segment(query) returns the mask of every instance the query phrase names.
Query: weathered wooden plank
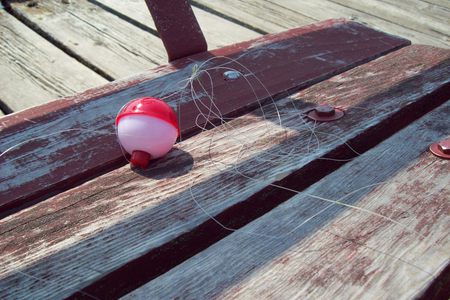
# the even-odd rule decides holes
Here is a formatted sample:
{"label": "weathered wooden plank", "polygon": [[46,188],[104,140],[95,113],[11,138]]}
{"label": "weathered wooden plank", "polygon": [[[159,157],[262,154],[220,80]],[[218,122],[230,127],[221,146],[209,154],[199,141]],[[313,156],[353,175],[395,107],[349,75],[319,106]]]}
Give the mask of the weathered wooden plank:
{"label": "weathered wooden plank", "polygon": [[[161,64],[167,62],[167,56],[161,40],[149,32],[137,27],[100,7],[85,0],[79,1],[73,1],[67,4],[57,0],[41,1],[35,6],[29,7],[29,1],[12,2],[11,6],[14,12],[33,26],[45,31],[48,35],[114,79],[130,76]],[[229,40],[235,42],[255,38],[258,34],[237,25],[231,26],[235,33],[241,35],[231,38],[231,32],[225,33],[226,27],[230,26],[230,22],[202,11],[202,21],[206,21],[206,26],[213,24],[224,29],[216,30],[217,33],[207,35],[207,39],[212,38],[211,43],[213,47],[220,45],[224,42],[229,44]],[[151,16],[144,4],[140,2],[145,6],[141,10],[150,21]],[[212,27],[207,32],[213,32]]]}
{"label": "weathered wooden plank", "polygon": [[328,0],[312,1],[301,0],[297,1],[283,0],[275,0],[270,2],[272,2],[284,7],[300,12],[304,15],[318,20],[343,17],[349,18],[368,25],[372,27],[383,31],[389,33],[405,37],[409,39],[414,43],[432,45],[442,47],[448,47],[448,43],[442,38],[437,38],[390,22],[383,19],[383,16],[377,16],[373,14],[366,13],[356,9],[338,4]]}
{"label": "weathered wooden plank", "polygon": [[[147,95],[163,97],[174,108],[180,102],[181,125],[183,136],[197,127],[195,121],[205,122],[197,118],[199,111],[195,103],[191,103],[189,90],[183,95],[173,93],[180,90],[181,82],[192,76],[193,67],[209,60],[204,66],[209,68],[218,66],[236,68],[245,74],[246,80],[227,81],[223,79],[223,69],[210,70],[214,85],[215,103],[223,115],[236,114],[273,96],[277,96],[293,89],[305,87],[405,45],[407,41],[386,35],[355,23],[334,20],[265,37],[188,58],[173,65],[162,67],[146,74],[121,81],[34,109],[2,119],[0,137],[1,151],[19,145],[1,157],[0,172],[0,208],[16,205],[71,184],[75,181],[86,178],[102,169],[107,169],[125,161],[115,138],[114,119],[119,109],[132,98]],[[206,89],[211,90],[208,78],[202,82]],[[219,56],[226,56],[242,64],[232,63]],[[199,99],[207,104],[207,97],[203,92]],[[248,88],[247,79],[255,89]],[[251,76],[251,72],[257,76],[258,80]],[[27,141],[41,136],[41,139]]]}
{"label": "weathered wooden plank", "polygon": [[450,9],[450,3],[446,0],[423,0],[424,2],[434,4],[440,6],[444,8]]}
{"label": "weathered wooden plank", "polygon": [[[0,297],[21,298],[25,297],[42,298],[67,296],[128,262],[190,230],[209,219],[192,200],[192,195],[210,214],[215,215],[250,196],[267,185],[306,165],[336,147],[359,136],[370,129],[376,135],[389,129],[402,120],[399,112],[426,110],[445,100],[448,95],[450,80],[447,75],[450,59],[450,51],[420,46],[412,46],[400,50],[323,82],[278,102],[276,107],[283,119],[280,127],[275,106],[266,107],[263,114],[259,111],[238,118],[215,129],[204,132],[178,144],[177,149],[158,162],[148,172],[137,174],[124,166],[75,188],[0,220],[1,244]],[[347,116],[339,122],[323,124],[316,127],[317,131],[327,133],[320,136],[320,147],[308,152],[310,134],[294,107],[302,111],[318,101],[349,107]],[[247,176],[258,176],[259,181],[245,180],[236,170]],[[289,159],[276,157],[283,153],[291,153]],[[122,283],[116,282],[116,288],[128,280],[124,277]],[[242,148],[241,140],[249,147]],[[45,277],[45,285],[40,281]],[[107,287],[108,292],[115,290]]]}
{"label": "weathered wooden plank", "polygon": [[393,5],[386,2],[382,2],[375,0],[367,0],[363,1],[353,0],[330,0],[336,3],[361,11],[368,14],[374,14],[392,23],[409,28],[415,31],[424,33],[424,34],[429,35],[441,40],[448,47],[450,47],[450,12],[448,15],[449,18],[444,23],[435,17],[430,17],[420,11],[417,7],[413,7],[414,11],[409,11],[401,8],[397,3],[398,1]]}
{"label": "weathered wooden plank", "polygon": [[[447,161],[437,158],[427,150],[429,145],[448,136],[450,124],[450,100],[447,103],[320,181],[262,217],[237,231],[166,273],[121,299],[295,299],[412,299],[423,293],[439,274],[450,262],[450,205],[448,197],[450,193],[450,166]],[[341,201],[391,218],[394,222],[376,215],[324,201],[309,195]],[[362,188],[358,193],[352,193]]]}
{"label": "weathered wooden plank", "polygon": [[20,18],[32,26],[45,32],[50,38],[55,40],[83,59],[87,61],[112,78],[121,78],[125,76],[133,75],[144,70],[157,66],[167,61],[165,50],[160,39],[149,33],[90,3],[86,0],[78,1],[72,1],[67,5],[63,1],[49,0],[37,2],[37,5],[28,5],[31,1],[17,1],[11,2],[11,8]]}
{"label": "weathered wooden plank", "polygon": [[10,110],[17,111],[77,92],[107,82],[107,80],[103,78],[54,46],[2,9],[0,9],[0,85],[0,100],[7,105]]}
{"label": "weathered wooden plank", "polygon": [[[429,18],[441,20],[443,25],[448,27],[450,20],[450,3],[448,9],[441,6],[421,0],[407,0],[403,1],[387,0],[381,0],[382,2],[386,2],[396,6],[402,9],[412,13],[416,13],[420,12],[420,15],[424,15]],[[445,28],[441,28],[441,30],[445,30]]]}
{"label": "weathered wooden plank", "polygon": [[280,6],[276,2],[252,0],[230,0],[226,1],[216,0],[194,0],[192,4],[224,15],[225,15],[250,26],[260,31],[269,32],[277,32],[292,28],[309,24],[318,20],[301,14],[301,11],[296,11]]}
{"label": "weathered wooden plank", "polygon": [[[410,38],[413,42],[424,43],[439,46],[449,46],[449,26],[450,12],[444,8],[418,0],[399,1],[391,0],[361,2],[357,1],[337,0],[325,1],[321,0],[308,3],[312,1],[280,1],[276,0],[262,1],[254,1],[232,0],[228,1],[210,0],[194,0],[194,4],[230,17],[247,24],[257,29],[269,32],[274,32],[295,27],[299,24],[307,24],[322,19],[351,16],[361,22],[365,22],[382,30]],[[432,40],[426,35],[435,36]]]}
{"label": "weathered wooden plank", "polygon": [[[257,37],[259,34],[253,31],[200,9],[193,7],[194,12],[208,43],[210,49],[218,48]],[[123,1],[105,0],[97,0],[95,1],[113,10],[153,29],[156,29],[154,22],[149,13],[144,1],[136,0]]]}

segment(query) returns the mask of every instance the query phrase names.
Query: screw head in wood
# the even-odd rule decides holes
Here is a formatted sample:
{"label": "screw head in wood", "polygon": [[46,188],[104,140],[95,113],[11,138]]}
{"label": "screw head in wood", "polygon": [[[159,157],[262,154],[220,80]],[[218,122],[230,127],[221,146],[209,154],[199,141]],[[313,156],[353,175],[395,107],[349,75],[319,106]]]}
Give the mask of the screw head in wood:
{"label": "screw head in wood", "polygon": [[433,144],[429,147],[430,151],[435,155],[441,158],[446,159],[450,159],[450,138],[443,140]]}
{"label": "screw head in wood", "polygon": [[307,114],[308,118],[309,118],[316,121],[323,122],[327,122],[337,120],[343,117],[345,113],[342,109],[325,104],[322,104],[309,111]]}
{"label": "screw head in wood", "polygon": [[223,75],[225,79],[226,80],[233,81],[241,77],[241,73],[238,71],[232,70],[228,70],[224,72]]}

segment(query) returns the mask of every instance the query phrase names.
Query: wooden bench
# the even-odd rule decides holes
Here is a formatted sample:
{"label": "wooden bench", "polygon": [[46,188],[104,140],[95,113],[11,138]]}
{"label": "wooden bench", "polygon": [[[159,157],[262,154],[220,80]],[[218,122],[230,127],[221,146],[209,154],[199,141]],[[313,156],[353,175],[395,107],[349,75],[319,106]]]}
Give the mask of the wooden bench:
{"label": "wooden bench", "polygon": [[[170,64],[69,97],[0,118],[0,248],[0,299],[92,298],[96,299],[123,298],[161,299],[248,298],[278,299],[305,298],[448,298],[450,245],[449,162],[430,153],[428,146],[449,137],[450,51],[429,46],[410,45],[407,40],[380,32],[348,20],[331,20],[209,51],[187,3],[171,18],[169,2],[153,1],[150,8],[171,60]],[[114,122],[116,114],[125,103],[139,96],[160,96],[180,113],[181,139],[169,154],[144,171],[131,170],[116,140]],[[208,68],[212,81],[199,79],[191,87],[197,92],[214,90],[215,105],[227,122],[214,117],[198,118],[201,113],[208,114],[210,99],[203,93],[196,99],[178,93],[180,82],[190,78],[198,67]],[[345,109],[345,116],[333,122],[314,122],[304,116],[322,103]],[[224,70],[237,69],[244,75],[235,80],[224,80]],[[173,18],[188,26],[173,26]]]}

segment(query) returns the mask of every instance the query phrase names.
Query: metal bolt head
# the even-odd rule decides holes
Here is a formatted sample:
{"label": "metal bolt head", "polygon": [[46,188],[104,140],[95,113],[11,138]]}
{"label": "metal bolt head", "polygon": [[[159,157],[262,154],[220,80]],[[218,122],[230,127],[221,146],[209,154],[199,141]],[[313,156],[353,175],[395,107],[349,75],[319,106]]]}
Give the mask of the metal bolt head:
{"label": "metal bolt head", "polygon": [[232,81],[237,79],[241,77],[241,73],[238,71],[232,70],[228,70],[223,73],[223,75],[226,81],[227,80]]}
{"label": "metal bolt head", "polygon": [[329,117],[334,115],[335,113],[335,108],[329,105],[319,105],[314,109],[317,115],[321,117]]}
{"label": "metal bolt head", "polygon": [[430,151],[435,155],[441,158],[446,159],[450,159],[450,137],[449,139],[443,140],[433,144],[429,147]]}
{"label": "metal bolt head", "polygon": [[445,154],[450,154],[450,139],[448,139],[446,140],[440,141],[438,144],[439,149]]}
{"label": "metal bolt head", "polygon": [[323,122],[333,121],[341,118],[344,116],[344,112],[342,109],[338,108],[325,104],[316,107],[308,112],[307,116],[311,119],[316,121]]}

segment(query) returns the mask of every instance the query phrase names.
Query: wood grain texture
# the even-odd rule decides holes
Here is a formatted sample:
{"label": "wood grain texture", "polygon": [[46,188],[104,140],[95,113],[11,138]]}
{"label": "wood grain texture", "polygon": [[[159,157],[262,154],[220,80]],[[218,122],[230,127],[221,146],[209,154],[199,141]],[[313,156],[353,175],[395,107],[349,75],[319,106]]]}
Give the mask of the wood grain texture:
{"label": "wood grain texture", "polygon": [[68,4],[55,0],[38,1],[36,6],[29,6],[30,1],[11,2],[11,8],[21,19],[27,22],[32,26],[43,31],[52,39],[56,40],[65,47],[109,76],[115,79],[135,74],[159,65],[167,61],[167,56],[161,40],[155,36],[90,3],[86,0],[72,1]]}
{"label": "wood grain texture", "polygon": [[[51,296],[57,298],[67,296],[128,262],[190,230],[209,219],[192,200],[192,194],[210,214],[215,215],[250,196],[267,185],[290,173],[371,128],[381,131],[389,128],[389,120],[393,120],[396,113],[418,104],[426,105],[431,99],[426,96],[439,89],[448,93],[450,80],[447,75],[450,59],[449,51],[427,47],[408,47],[329,79],[277,103],[283,126],[279,126],[274,106],[265,107],[264,111],[265,119],[260,111],[245,115],[213,130],[207,131],[180,143],[167,157],[155,163],[148,172],[138,174],[130,170],[128,166],[113,171],[1,220],[0,224],[1,240],[0,297],[45,299]],[[339,122],[323,124],[316,127],[317,131],[328,133],[320,137],[320,148],[308,152],[310,136],[297,112],[293,113],[293,105],[302,111],[319,101],[349,107],[346,118]],[[258,176],[257,181],[243,179],[236,170],[251,177]],[[292,152],[288,159],[276,159],[277,155]],[[241,140],[249,147],[242,148]],[[40,279],[35,278],[45,278],[45,286]]]}
{"label": "wood grain texture", "polygon": [[450,19],[450,3],[448,9],[441,6],[421,0],[407,0],[403,1],[387,0],[381,0],[384,4],[384,2],[388,3],[411,13],[418,12],[428,18],[437,19],[441,21],[444,26],[439,30],[445,30],[445,27],[449,25]]}
{"label": "wood grain texture", "polygon": [[424,0],[424,2],[434,4],[444,8],[450,9],[450,3],[448,1],[444,0]]}
{"label": "wood grain texture", "polygon": [[254,28],[270,33],[277,32],[313,23],[316,19],[302,15],[301,11],[296,11],[279,5],[275,2],[252,0],[229,0],[225,1],[217,0],[194,0],[193,4],[226,16],[249,25]]}
{"label": "wood grain texture", "polygon": [[106,80],[54,46],[34,32],[4,10],[0,8],[0,99],[9,109],[16,111],[44,103],[57,98],[70,95],[76,92],[107,82]]}
{"label": "wood grain texture", "polygon": [[442,38],[438,38],[413,30],[402,25],[398,25],[384,19],[383,16],[377,16],[376,14],[368,13],[346,6],[326,0],[315,1],[301,0],[296,1],[284,0],[268,0],[268,1],[301,13],[303,15],[319,20],[344,17],[357,21],[379,30],[407,38],[414,43],[424,44],[449,48],[448,41]]}
{"label": "wood grain texture", "polygon": [[[206,38],[209,48],[212,49],[223,47],[232,44],[251,39],[260,35],[253,31],[229,21],[220,17],[214,15],[196,7],[192,7],[195,15]],[[156,29],[154,22],[149,13],[144,1],[136,0],[123,1],[105,0],[96,0],[96,2],[100,3],[109,8],[114,10],[127,17],[151,28]]]}
{"label": "wood grain texture", "polygon": [[[364,2],[356,0],[330,0],[336,3],[361,11],[368,14],[374,14],[394,24],[396,24],[433,37],[439,40],[449,48],[450,48],[450,12],[448,13],[446,21],[442,21],[434,16],[429,16],[421,11],[422,10],[415,5],[408,4],[413,10],[407,10],[397,4],[398,0],[395,4],[392,4],[375,0],[365,0]],[[409,3],[402,3],[405,6]]]}
{"label": "wood grain texture", "polygon": [[[449,196],[450,166],[448,161],[439,159],[428,151],[429,145],[448,136],[450,105],[450,101],[320,181],[262,217],[237,231],[185,262],[121,299],[363,299],[412,299],[420,295],[440,272],[450,263],[450,209]],[[314,199],[308,195],[337,200],[381,214],[403,224],[406,228],[375,215]],[[375,183],[382,183],[374,187],[364,189],[352,194],[356,190]]]}
{"label": "wood grain texture", "polygon": [[[209,70],[213,80],[215,104],[223,115],[236,115],[270,98],[285,95],[288,91],[305,87],[406,45],[407,41],[386,35],[355,23],[338,20],[332,20],[278,34],[270,35],[210,52],[190,57],[175,64],[158,68],[145,74],[114,83],[22,113],[3,118],[0,124],[1,152],[13,146],[19,145],[1,157],[0,174],[0,205],[3,209],[26,202],[51,191],[57,191],[97,172],[126,162],[115,138],[114,118],[121,107],[131,99],[142,96],[166,96],[180,90],[181,82],[191,76],[193,67],[214,57],[204,67],[218,66],[236,68],[245,74],[247,78],[230,82],[223,79],[223,69]],[[194,104],[188,90],[184,96],[177,94],[164,99],[175,108],[180,103],[180,122],[183,136],[197,128],[195,121],[206,122],[197,118],[199,114],[198,101],[209,103],[205,93],[199,94],[200,98]],[[219,55],[239,60],[242,65],[231,63]],[[209,91],[211,86],[207,78],[202,81],[204,86]],[[247,79],[255,90],[248,88]],[[197,92],[201,91],[200,87],[194,86]],[[203,106],[202,112],[209,113]],[[251,72],[259,79],[252,77]]]}
{"label": "wood grain texture", "polygon": [[406,37],[416,43],[423,43],[438,46],[450,47],[449,32],[450,11],[442,7],[419,0],[396,1],[394,0],[372,1],[334,0],[302,1],[280,0],[256,1],[232,0],[228,1],[210,0],[194,0],[194,4],[214,11],[219,14],[225,15],[247,24],[259,30],[274,32],[325,19],[340,17],[349,17],[384,31]]}

